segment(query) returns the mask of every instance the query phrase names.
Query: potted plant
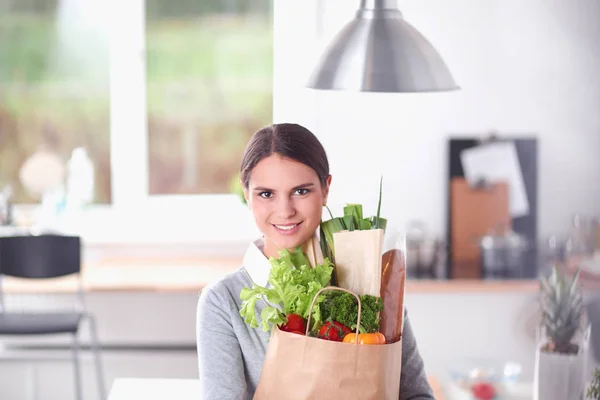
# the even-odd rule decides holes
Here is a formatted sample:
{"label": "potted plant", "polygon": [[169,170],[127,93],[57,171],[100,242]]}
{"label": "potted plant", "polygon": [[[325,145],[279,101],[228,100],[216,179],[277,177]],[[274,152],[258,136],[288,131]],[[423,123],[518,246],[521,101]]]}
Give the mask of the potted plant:
{"label": "potted plant", "polygon": [[542,316],[541,325],[538,331],[538,340],[536,348],[535,379],[534,391],[536,400],[550,400],[581,399],[585,389],[585,372],[589,341],[589,328],[584,326],[585,315],[582,290],[578,284],[579,270],[571,278],[554,267],[550,276],[540,278],[540,296]]}
{"label": "potted plant", "polygon": [[600,368],[595,368],[593,375],[593,379],[590,383],[588,387],[588,389],[586,393],[587,397],[588,400],[600,400]]}

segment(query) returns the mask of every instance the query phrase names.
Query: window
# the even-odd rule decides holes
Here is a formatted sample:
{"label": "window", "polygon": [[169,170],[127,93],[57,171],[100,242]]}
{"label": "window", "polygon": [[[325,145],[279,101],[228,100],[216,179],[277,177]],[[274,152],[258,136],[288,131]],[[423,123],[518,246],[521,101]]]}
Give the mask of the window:
{"label": "window", "polygon": [[14,190],[14,201],[18,203],[35,203],[41,199],[26,192],[19,181],[19,171],[26,159],[40,149],[50,150],[66,161],[75,147],[82,146],[86,149],[95,166],[95,203],[111,203],[110,122],[109,99],[109,53],[106,6],[100,1],[64,1],[30,0],[26,1],[0,0],[0,188],[10,183]]}
{"label": "window", "polygon": [[230,193],[232,184],[236,181],[241,155],[248,140],[253,133],[272,121],[273,97],[273,41],[272,0],[146,0],[146,80],[148,144],[148,194],[153,195],[194,194],[215,194]]}
{"label": "window", "polygon": [[[88,150],[96,168],[96,203],[107,203],[108,207],[91,207],[78,221],[82,234],[98,241],[156,240],[241,241],[254,236],[256,232],[247,209],[237,197],[231,194],[244,146],[255,131],[273,121],[274,71],[274,48],[279,45],[279,59],[293,60],[295,67],[305,62],[296,45],[288,46],[291,31],[274,44],[274,28],[287,33],[290,22],[302,17],[302,28],[315,16],[311,8],[300,2],[278,27],[274,23],[274,14],[290,7],[267,0],[130,0],[119,2],[96,0],[0,0],[0,184],[13,181],[17,190],[16,203],[39,203],[40,199],[29,196],[16,182],[22,162],[40,146],[50,146],[66,161],[74,147],[82,145]],[[297,96],[281,80],[289,81],[287,75],[279,74],[279,100]],[[298,28],[293,35],[299,44],[307,34]]]}

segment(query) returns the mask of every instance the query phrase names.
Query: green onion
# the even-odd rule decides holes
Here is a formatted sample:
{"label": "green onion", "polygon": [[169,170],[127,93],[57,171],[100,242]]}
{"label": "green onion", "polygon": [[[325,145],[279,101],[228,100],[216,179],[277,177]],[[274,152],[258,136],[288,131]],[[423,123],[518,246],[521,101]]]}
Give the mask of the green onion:
{"label": "green onion", "polygon": [[385,229],[387,222],[386,220],[380,217],[381,206],[382,198],[382,181],[383,177],[380,178],[378,206],[376,218],[375,216],[373,219],[372,224],[372,229]]}

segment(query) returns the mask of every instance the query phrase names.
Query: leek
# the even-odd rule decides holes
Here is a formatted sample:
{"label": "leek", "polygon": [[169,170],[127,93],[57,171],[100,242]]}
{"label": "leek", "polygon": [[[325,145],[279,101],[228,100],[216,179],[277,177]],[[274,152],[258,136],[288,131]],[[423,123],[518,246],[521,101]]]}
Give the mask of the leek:
{"label": "leek", "polygon": [[[333,237],[336,232],[345,231],[380,229],[385,230],[388,221],[380,216],[382,199],[382,178],[381,176],[379,187],[379,196],[376,216],[366,217],[363,216],[363,208],[361,204],[349,204],[345,205],[343,210],[344,214],[342,217],[334,217],[330,209],[326,206],[331,219],[321,222],[320,227],[320,244],[324,257],[328,257],[331,262],[335,265],[335,250]],[[334,287],[337,283],[337,277],[335,269],[332,278],[332,282],[335,282]]]}
{"label": "leek", "polygon": [[320,244],[321,250],[323,257],[328,259],[332,263],[333,269],[331,277],[331,282],[329,283],[333,286],[338,286],[338,282],[337,275],[335,267],[335,262],[333,254],[333,248],[329,246],[329,242],[326,239],[323,223],[321,223],[320,228]]}
{"label": "leek", "polygon": [[[335,252],[333,244],[334,243],[333,238],[333,234],[343,230],[347,230],[341,218],[332,218],[332,219],[325,221],[321,223],[321,227],[323,234],[321,240],[325,239],[330,250],[329,254],[334,258],[335,256]],[[332,261],[333,263],[333,259],[329,259]]]}
{"label": "leek", "polygon": [[342,216],[342,220],[344,225],[348,231],[353,231],[357,229],[357,227],[354,221],[354,217],[351,215],[347,215],[343,217]]}

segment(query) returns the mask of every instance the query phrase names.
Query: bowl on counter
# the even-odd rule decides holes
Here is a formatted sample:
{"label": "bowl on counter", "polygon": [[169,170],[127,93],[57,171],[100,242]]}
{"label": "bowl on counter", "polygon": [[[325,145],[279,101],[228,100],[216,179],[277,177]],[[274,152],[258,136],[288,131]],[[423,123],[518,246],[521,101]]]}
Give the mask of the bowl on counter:
{"label": "bowl on counter", "polygon": [[451,381],[456,390],[461,392],[462,398],[472,400],[500,400],[506,397],[511,387],[518,383],[522,373],[522,367],[517,362],[488,359],[465,358],[454,361],[451,365],[449,370]]}

